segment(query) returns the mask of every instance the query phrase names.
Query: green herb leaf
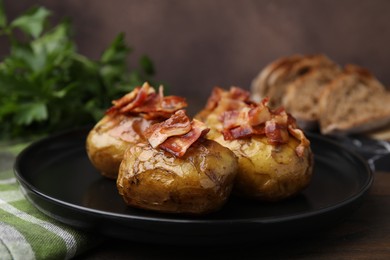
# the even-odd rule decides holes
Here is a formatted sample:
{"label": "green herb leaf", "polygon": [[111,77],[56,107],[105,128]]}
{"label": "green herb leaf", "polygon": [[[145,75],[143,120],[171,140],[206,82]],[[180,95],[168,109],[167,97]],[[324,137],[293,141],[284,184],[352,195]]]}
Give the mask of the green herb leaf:
{"label": "green herb leaf", "polygon": [[28,11],[23,15],[17,18],[13,21],[11,23],[11,27],[20,29],[27,34],[33,37],[34,38],[38,38],[39,36],[43,31],[47,17],[50,15],[50,11],[47,9],[43,7],[36,7]]}
{"label": "green herb leaf", "polygon": [[143,70],[147,75],[154,75],[155,71],[155,69],[153,63],[149,57],[145,55],[144,55],[140,57],[139,63]]}
{"label": "green herb leaf", "polygon": [[45,104],[40,102],[36,103],[32,103],[20,104],[19,109],[16,114],[15,116],[15,120],[18,125],[28,125],[32,123],[34,121],[42,121],[48,118],[48,112]]}
{"label": "green herb leaf", "polygon": [[104,63],[117,63],[122,64],[126,61],[127,55],[131,52],[131,48],[128,47],[125,43],[125,37],[124,33],[120,33],[111,44],[108,49],[106,49],[103,53],[101,57],[101,62]]}
{"label": "green herb leaf", "polygon": [[[20,137],[36,136],[75,127],[94,123],[103,116],[106,109],[111,106],[111,101],[120,97],[145,81],[152,83],[151,76],[155,71],[151,60],[145,56],[140,59],[138,66],[129,71],[127,62],[131,49],[125,42],[125,37],[123,33],[119,34],[104,52],[98,61],[92,60],[76,52],[76,45],[71,36],[71,27],[69,22],[63,21],[54,26],[50,26],[48,19],[50,11],[41,6],[28,11],[11,22],[10,26],[5,26],[2,33],[10,42],[10,51],[0,64],[0,139]],[[0,28],[7,20],[0,1]],[[29,37],[19,37],[15,29],[20,29]]]}

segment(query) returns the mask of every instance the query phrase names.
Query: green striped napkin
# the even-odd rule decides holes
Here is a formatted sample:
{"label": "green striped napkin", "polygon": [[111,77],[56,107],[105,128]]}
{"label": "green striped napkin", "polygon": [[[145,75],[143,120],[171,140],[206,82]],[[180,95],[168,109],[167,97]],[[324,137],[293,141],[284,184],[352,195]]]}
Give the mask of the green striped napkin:
{"label": "green striped napkin", "polygon": [[8,145],[0,144],[0,259],[69,259],[84,252],[94,246],[98,245],[101,241],[100,239],[88,234],[75,229],[50,218],[39,211],[25,199],[14,176],[13,167],[16,155],[28,144],[24,144]]}

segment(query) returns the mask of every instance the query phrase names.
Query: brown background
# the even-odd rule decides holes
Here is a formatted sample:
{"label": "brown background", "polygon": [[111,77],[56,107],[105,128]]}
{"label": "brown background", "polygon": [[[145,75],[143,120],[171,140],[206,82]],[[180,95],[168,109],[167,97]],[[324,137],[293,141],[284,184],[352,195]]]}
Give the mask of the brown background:
{"label": "brown background", "polygon": [[[250,82],[265,65],[279,57],[296,53],[324,53],[341,64],[354,63],[367,67],[386,85],[390,85],[390,75],[387,70],[390,66],[390,1],[384,0],[361,1],[357,0],[345,0],[341,1],[323,0],[316,1],[306,0],[257,0],[218,0],[149,0],[137,1],[115,0],[69,0],[65,1],[43,0],[39,1],[17,0],[5,0],[5,7],[11,17],[36,4],[42,4],[54,12],[55,18],[70,17],[74,28],[76,41],[80,52],[91,58],[97,58],[105,47],[111,42],[118,33],[125,32],[127,41],[135,50],[128,61],[132,66],[143,53],[149,55],[154,62],[157,70],[156,79],[170,84],[170,93],[187,97],[190,104],[189,113],[195,112],[203,106],[213,86],[218,85],[227,88],[233,84],[249,89]],[[1,42],[0,55],[7,52],[5,45]]]}

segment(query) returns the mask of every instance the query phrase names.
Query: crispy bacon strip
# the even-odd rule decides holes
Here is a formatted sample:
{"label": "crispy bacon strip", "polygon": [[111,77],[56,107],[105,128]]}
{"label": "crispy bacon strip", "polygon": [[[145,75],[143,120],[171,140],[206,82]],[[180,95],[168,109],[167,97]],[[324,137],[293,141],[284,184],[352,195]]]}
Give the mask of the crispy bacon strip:
{"label": "crispy bacon strip", "polygon": [[142,86],[143,87],[136,87],[133,91],[128,93],[119,99],[111,101],[113,105],[106,113],[118,112],[123,113],[130,112],[133,108],[138,106],[144,102],[149,95],[151,95],[155,96],[155,91],[149,84],[145,82]]}
{"label": "crispy bacon strip", "polygon": [[246,138],[252,136],[254,133],[254,128],[251,126],[247,124],[233,128],[229,129],[223,129],[222,132],[223,135],[225,140],[233,140],[242,138]]}
{"label": "crispy bacon strip", "polygon": [[269,143],[275,145],[287,143],[289,139],[289,134],[287,130],[287,125],[281,124],[279,124],[276,120],[272,119],[268,121],[267,121],[265,125],[265,135],[267,136],[268,140]]}
{"label": "crispy bacon strip", "polygon": [[225,92],[223,89],[219,87],[215,87],[212,92],[206,104],[205,110],[213,110],[217,106],[219,101],[220,101],[222,97]]}
{"label": "crispy bacon strip", "polygon": [[290,134],[300,141],[300,143],[296,148],[296,150],[295,150],[298,156],[302,157],[304,154],[304,149],[310,146],[310,142],[306,137],[301,129],[295,128],[290,125],[289,124],[288,130]]}
{"label": "crispy bacon strip", "polygon": [[238,126],[243,125],[248,123],[248,117],[250,109],[249,107],[243,107],[242,109],[238,110],[231,110],[223,112],[220,116],[220,121],[224,122],[223,123],[223,128],[228,129],[234,128]]}
{"label": "crispy bacon strip", "polygon": [[109,131],[110,135],[128,142],[137,142],[140,138],[145,139],[144,133],[146,128],[150,126],[152,123],[159,122],[168,118],[177,111],[187,106],[185,99],[177,96],[170,96],[164,97],[163,92],[163,87],[160,85],[158,94],[146,81],[141,87],[137,87],[131,92],[123,96],[122,98],[112,101],[113,106],[106,111],[107,122],[113,125]]}
{"label": "crispy bacon strip", "polygon": [[131,112],[133,109],[138,107],[145,103],[146,99],[151,97],[154,98],[156,97],[159,98],[159,96],[156,96],[155,90],[148,84],[144,83],[142,87],[137,91],[137,95],[129,102],[119,100],[118,103],[121,103],[122,105],[119,110],[122,113]]}
{"label": "crispy bacon strip", "polygon": [[231,109],[227,109],[225,110],[230,110],[235,108],[238,104],[234,105],[235,101],[241,105],[241,103],[249,104],[253,103],[250,99],[250,92],[247,91],[238,87],[232,86],[229,91],[225,91],[225,90],[219,87],[214,87],[214,88],[207,102],[206,106],[206,110],[211,110],[215,109],[219,104],[220,106],[220,102],[224,102],[224,100],[229,100],[230,105]]}
{"label": "crispy bacon strip", "polygon": [[268,98],[263,99],[260,103],[257,104],[249,100],[249,96],[246,91],[233,86],[229,91],[225,91],[219,88],[215,88],[208,102],[206,108],[214,111],[220,113],[219,119],[222,123],[223,128],[222,133],[225,140],[231,140],[250,137],[254,135],[265,135],[269,143],[273,145],[285,144],[289,141],[290,135],[299,140],[301,142],[296,149],[297,156],[302,156],[306,147],[309,147],[310,143],[302,131],[297,127],[295,119],[285,111],[282,107],[272,111],[268,106]]}
{"label": "crispy bacon strip", "polygon": [[228,97],[235,100],[239,100],[243,101],[247,103],[251,103],[250,98],[250,92],[247,91],[241,88],[233,86],[234,87],[231,87],[228,93]]}
{"label": "crispy bacon strip", "polygon": [[164,142],[160,145],[160,148],[173,154],[178,157],[182,157],[186,152],[189,147],[202,136],[206,135],[209,130],[205,124],[195,119],[191,122],[191,130],[187,133],[183,135],[179,136],[174,136],[170,137]]}
{"label": "crispy bacon strip", "polygon": [[185,114],[184,110],[179,110],[165,121],[155,124],[148,128],[145,134],[149,142],[153,148],[157,147],[170,137],[172,136],[183,135],[187,133],[191,130],[191,123],[189,118]]}
{"label": "crispy bacon strip", "polygon": [[169,118],[174,112],[187,106],[187,103],[184,98],[176,96],[168,96],[164,97],[163,92],[163,88],[161,85],[157,94],[153,88],[148,83],[144,83],[141,87],[137,87],[131,92],[127,94],[121,98],[113,101],[113,106],[107,110],[106,114],[110,115],[118,113],[128,115],[126,114],[140,115],[147,119],[164,118]]}
{"label": "crispy bacon strip", "polygon": [[190,120],[183,110],[179,110],[167,120],[163,122],[155,124],[148,128],[145,134],[150,144],[154,148],[158,147],[164,150],[169,152],[178,157],[180,157],[184,155],[189,147],[201,137],[205,135],[210,129],[203,123],[195,119],[191,122]]}

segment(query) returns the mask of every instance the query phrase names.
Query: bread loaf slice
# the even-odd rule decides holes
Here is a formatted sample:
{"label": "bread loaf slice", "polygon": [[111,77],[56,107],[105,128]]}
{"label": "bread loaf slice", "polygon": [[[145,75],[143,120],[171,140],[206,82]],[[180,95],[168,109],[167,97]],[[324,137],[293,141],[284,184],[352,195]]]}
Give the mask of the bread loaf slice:
{"label": "bread loaf slice", "polygon": [[286,68],[290,66],[299,60],[303,58],[303,56],[298,54],[287,57],[280,58],[274,61],[262,69],[258,75],[254,78],[251,84],[251,91],[252,95],[251,97],[254,101],[259,102],[266,97],[271,97],[267,94],[271,91],[270,89],[272,86],[269,81],[269,79],[273,72],[279,69],[286,70]]}
{"label": "bread loaf slice", "polygon": [[293,115],[296,119],[300,127],[306,130],[308,130],[316,128],[319,119],[318,106],[319,99],[322,91],[341,71],[338,66],[330,66],[317,69],[313,69],[306,74],[296,79],[291,83],[287,85],[282,101],[282,105],[285,107],[286,111]]}
{"label": "bread loaf slice", "polygon": [[322,134],[344,134],[359,133],[378,128],[390,122],[390,94],[380,82],[367,70],[355,65],[347,65],[342,73],[338,76],[326,87],[322,91],[318,104],[320,129]]}
{"label": "bread loaf slice", "polygon": [[269,97],[269,107],[275,108],[282,105],[282,97],[284,96],[287,85],[288,85],[296,79],[304,75],[313,69],[317,69],[325,67],[335,67],[339,66],[323,54],[318,54],[314,55],[292,55],[292,56],[279,59],[265,67],[253,81],[251,85],[252,99],[258,102],[265,97]]}

